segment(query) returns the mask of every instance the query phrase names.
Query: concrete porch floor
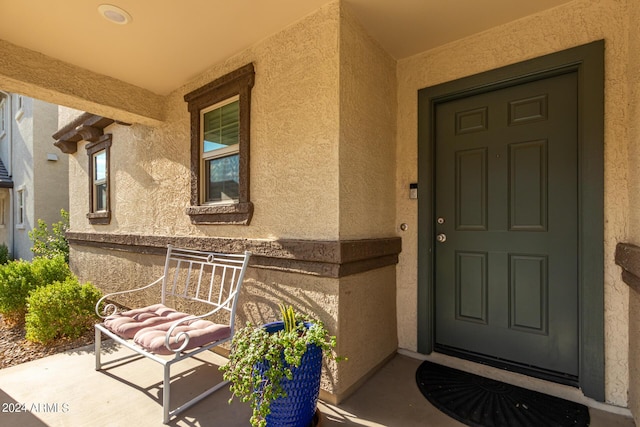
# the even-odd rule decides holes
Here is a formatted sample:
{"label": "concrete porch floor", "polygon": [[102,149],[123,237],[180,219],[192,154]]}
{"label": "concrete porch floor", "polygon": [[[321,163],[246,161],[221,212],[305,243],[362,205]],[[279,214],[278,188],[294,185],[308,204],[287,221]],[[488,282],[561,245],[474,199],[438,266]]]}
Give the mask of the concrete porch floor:
{"label": "concrete porch floor", "polygon": [[[42,427],[47,426],[93,427],[112,426],[162,426],[161,388],[162,366],[143,358],[99,372],[94,370],[93,347],[86,347],[16,366],[0,370],[0,426]],[[395,426],[400,427],[423,426],[450,427],[463,425],[437,410],[421,395],[415,383],[415,371],[422,361],[409,354],[398,354],[351,396],[338,406],[319,402],[323,427],[348,426]],[[177,426],[195,426],[245,427],[249,425],[250,409],[248,405],[235,400],[229,405],[230,392],[225,387],[179,415],[168,425]],[[216,367],[225,360],[219,356],[208,352],[197,360],[183,362],[174,367],[172,387],[172,406],[187,401],[205,388],[205,381],[222,377]],[[600,405],[590,409],[592,427],[631,427],[635,424],[626,411]],[[123,356],[128,350],[107,342],[104,346],[104,361]],[[22,405],[31,412],[12,412]]]}

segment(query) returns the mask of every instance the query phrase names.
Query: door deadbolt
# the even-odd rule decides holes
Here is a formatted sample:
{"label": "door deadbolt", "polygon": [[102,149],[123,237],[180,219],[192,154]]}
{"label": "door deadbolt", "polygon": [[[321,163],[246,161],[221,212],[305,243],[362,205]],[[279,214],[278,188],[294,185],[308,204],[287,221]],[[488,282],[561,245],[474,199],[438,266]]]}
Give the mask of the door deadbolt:
{"label": "door deadbolt", "polygon": [[438,217],[437,219],[437,223],[440,224],[440,225],[445,223],[445,219],[442,217]]}
{"label": "door deadbolt", "polygon": [[441,233],[436,236],[436,240],[441,243],[444,243],[447,239],[446,234],[442,233]]}

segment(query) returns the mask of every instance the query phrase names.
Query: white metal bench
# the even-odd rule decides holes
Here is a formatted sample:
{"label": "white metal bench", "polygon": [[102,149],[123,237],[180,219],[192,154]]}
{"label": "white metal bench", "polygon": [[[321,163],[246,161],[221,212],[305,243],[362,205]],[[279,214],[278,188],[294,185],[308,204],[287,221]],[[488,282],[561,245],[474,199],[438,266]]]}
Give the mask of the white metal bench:
{"label": "white metal bench", "polygon": [[[164,274],[152,283],[140,288],[105,295],[96,305],[96,312],[104,321],[95,325],[95,346],[96,370],[131,357],[142,355],[164,366],[163,393],[163,423],[168,423],[171,418],[227,384],[222,381],[174,410],[170,410],[170,369],[173,364],[219,345],[232,339],[238,298],[250,256],[250,251],[243,254],[225,254],[175,248],[169,245],[166,255]],[[113,302],[119,296],[148,289],[160,286],[161,302],[150,306],[121,312]],[[101,333],[137,353],[127,357],[105,362],[101,362]],[[169,300],[206,307],[205,314],[193,315],[167,306]],[[205,318],[215,317],[214,323]],[[218,320],[222,315],[228,322]],[[100,307],[108,301],[101,313]]]}

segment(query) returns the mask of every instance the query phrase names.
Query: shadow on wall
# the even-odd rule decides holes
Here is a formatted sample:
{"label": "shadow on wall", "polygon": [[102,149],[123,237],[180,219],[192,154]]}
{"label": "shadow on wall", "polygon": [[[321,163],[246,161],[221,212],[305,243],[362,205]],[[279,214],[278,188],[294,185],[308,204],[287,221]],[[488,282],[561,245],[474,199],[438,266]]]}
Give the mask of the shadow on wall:
{"label": "shadow on wall", "polygon": [[[248,269],[239,301],[240,306],[237,313],[236,328],[242,327],[248,322],[254,325],[261,325],[281,319],[279,304],[292,305],[296,311],[322,321],[331,335],[337,335],[338,288],[336,280],[306,275],[293,275],[272,270]],[[336,380],[334,376],[336,369],[334,361],[327,362],[326,357],[323,363],[323,370],[322,389],[331,392],[335,390]],[[291,286],[293,276],[296,284]]]}

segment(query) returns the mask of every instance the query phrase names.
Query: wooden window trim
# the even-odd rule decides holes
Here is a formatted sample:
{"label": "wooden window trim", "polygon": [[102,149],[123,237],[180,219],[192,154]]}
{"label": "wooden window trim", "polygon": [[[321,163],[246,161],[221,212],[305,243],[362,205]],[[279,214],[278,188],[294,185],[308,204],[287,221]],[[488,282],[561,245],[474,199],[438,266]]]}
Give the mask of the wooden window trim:
{"label": "wooden window trim", "polygon": [[[95,141],[88,144],[86,148],[89,166],[88,170],[89,180],[89,211],[86,215],[91,225],[105,225],[110,223],[111,217],[111,209],[110,194],[111,190],[110,177],[110,148],[112,144],[112,134],[105,134]],[[107,209],[104,211],[94,211],[94,168],[93,155],[103,150],[106,152],[106,181],[107,185],[106,198],[106,205]]]}
{"label": "wooden window trim", "polygon": [[[254,84],[255,76],[253,64],[251,63],[221,77],[198,89],[185,95],[184,99],[187,103],[191,118],[190,122],[191,142],[191,185],[190,206],[186,209],[186,213],[194,224],[234,224],[249,225],[253,212],[253,205],[250,199],[249,157],[250,151],[250,126],[251,90]],[[200,203],[202,180],[200,171],[201,165],[200,150],[200,113],[203,109],[235,96],[239,96],[239,197],[238,202],[234,203],[213,205],[204,205]]]}

